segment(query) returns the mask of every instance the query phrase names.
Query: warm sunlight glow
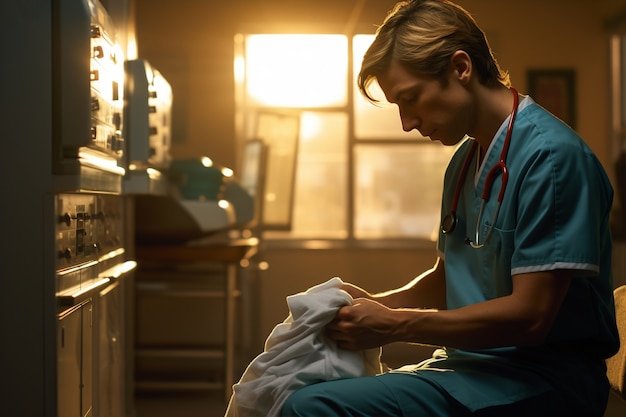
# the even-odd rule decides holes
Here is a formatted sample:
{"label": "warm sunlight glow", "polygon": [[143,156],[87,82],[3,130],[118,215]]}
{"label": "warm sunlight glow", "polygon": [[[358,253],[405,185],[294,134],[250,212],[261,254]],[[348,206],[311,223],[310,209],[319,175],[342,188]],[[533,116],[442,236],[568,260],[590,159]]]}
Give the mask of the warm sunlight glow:
{"label": "warm sunlight glow", "polygon": [[160,179],[162,176],[161,172],[153,168],[148,167],[146,170],[147,174],[148,174],[149,178],[156,180]]}
{"label": "warm sunlight glow", "polygon": [[241,56],[236,56],[234,60],[234,78],[236,83],[241,83],[244,81],[245,73],[245,61],[243,57]]}
{"label": "warm sunlight glow", "polygon": [[201,158],[201,162],[203,166],[208,167],[209,167],[213,166],[213,162],[210,157],[205,156]]}
{"label": "warm sunlight glow", "polygon": [[265,105],[283,107],[306,107],[339,106],[347,104],[347,38],[342,35],[252,35],[246,38],[246,62],[245,69],[249,96],[259,103]]}
{"label": "warm sunlight glow", "polygon": [[138,55],[138,49],[136,40],[134,36],[128,40],[126,55],[126,59],[129,60],[133,60],[137,59]]}
{"label": "warm sunlight glow", "polygon": [[120,175],[125,175],[125,169],[119,166],[117,160],[113,157],[103,156],[103,155],[85,147],[81,147],[79,150],[79,158],[82,164],[94,167]]}
{"label": "warm sunlight glow", "polygon": [[[361,139],[375,139],[406,138],[407,134],[402,130],[401,123],[397,106],[389,103],[386,99],[382,91],[377,82],[373,82],[369,89],[374,98],[380,101],[375,105],[366,100],[356,86],[354,92],[355,120],[355,135]],[[363,57],[365,53],[373,41],[376,35],[357,35],[353,38],[354,78],[356,80],[360,71]],[[416,130],[410,134],[419,138],[424,138]]]}
{"label": "warm sunlight glow", "polygon": [[300,137],[303,142],[309,141],[316,137],[322,129],[323,122],[321,119],[319,114],[308,112],[304,112],[301,117],[300,132]]}
{"label": "warm sunlight glow", "polygon": [[229,178],[233,176],[234,175],[234,171],[232,169],[225,167],[224,166],[221,170],[222,175],[227,178]]}

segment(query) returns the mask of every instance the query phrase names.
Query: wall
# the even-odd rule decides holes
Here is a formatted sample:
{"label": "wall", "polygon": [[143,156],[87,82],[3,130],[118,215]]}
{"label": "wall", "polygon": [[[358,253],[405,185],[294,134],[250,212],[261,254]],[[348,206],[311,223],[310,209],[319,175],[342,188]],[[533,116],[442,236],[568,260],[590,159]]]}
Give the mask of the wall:
{"label": "wall", "polygon": [[[232,74],[233,36],[240,31],[278,31],[308,32],[317,28],[341,32],[352,24],[359,30],[372,30],[396,1],[389,0],[351,1],[320,0],[315,2],[285,2],[281,0],[241,0],[233,3],[186,0],[174,3],[166,0],[137,0],[137,32],[140,57],[146,58],[168,78],[174,90],[173,154],[176,158],[206,154],[222,165],[235,166],[236,158],[234,143],[234,86]],[[511,73],[513,83],[522,92],[526,92],[526,71],[530,68],[552,68],[571,67],[577,70],[577,110],[578,130],[598,155],[609,171],[611,160],[610,150],[609,109],[610,100],[608,35],[603,21],[623,9],[623,0],[586,1],[578,0],[527,0],[523,2],[508,0],[460,1],[472,13],[487,33],[501,65]],[[262,272],[258,291],[260,311],[259,333],[263,339],[275,324],[284,319],[286,312],[284,297],[336,275],[376,290],[400,285],[434,263],[434,247],[430,245],[415,249],[393,250],[357,249],[338,251],[268,248],[263,255],[270,264],[269,271]],[[355,23],[351,19],[356,13],[361,16]],[[365,7],[359,12],[359,3]]]}
{"label": "wall", "polygon": [[[173,129],[174,155],[180,157],[208,154],[222,165],[234,166],[236,161],[234,146],[234,85],[232,77],[233,35],[239,31],[286,31],[305,32],[317,30],[345,31],[358,0],[336,2],[327,0],[307,3],[275,0],[241,0],[235,3],[186,0],[174,3],[167,0],[137,0],[136,9],[139,56],[147,59],[165,75],[173,86],[175,96]],[[460,4],[468,8],[488,34],[502,66],[510,71],[515,85],[522,91],[526,90],[526,72],[527,68],[575,67],[578,74],[578,110],[579,130],[604,162],[608,162],[608,36],[603,27],[604,20],[623,8],[622,0],[606,0],[593,2],[565,0],[529,0],[524,2],[488,0],[477,1],[461,0]],[[365,1],[356,26],[364,31],[373,29],[396,1],[390,0]]]}
{"label": "wall", "polygon": [[[53,199],[49,191],[53,188],[51,160],[52,90],[50,80],[52,51],[50,41],[51,26],[50,3],[41,0],[26,2],[4,2],[2,8],[3,23],[0,27],[3,51],[12,62],[2,66],[2,119],[8,141],[1,169],[3,201],[0,218],[4,238],[0,278],[2,285],[0,296],[0,326],[4,333],[0,347],[1,366],[5,389],[0,390],[0,400],[3,415],[52,416],[56,406],[56,390],[46,389],[56,386],[56,304],[54,282],[55,259],[50,256],[54,249]],[[20,39],[11,43],[9,39]]]}
{"label": "wall", "polygon": [[[353,1],[319,0],[315,2],[286,2],[278,0],[243,0],[235,2],[216,2],[201,0],[184,0],[176,3],[166,0],[136,0],[138,49],[140,57],[149,60],[171,83],[174,93],[173,124],[174,157],[209,155],[218,164],[234,167],[237,160],[234,147],[234,86],[232,66],[235,34],[242,31],[263,31],[308,32],[320,29],[338,33],[343,32],[352,12]],[[373,16],[368,20],[368,29],[383,16],[393,1],[377,1],[363,13]]]}

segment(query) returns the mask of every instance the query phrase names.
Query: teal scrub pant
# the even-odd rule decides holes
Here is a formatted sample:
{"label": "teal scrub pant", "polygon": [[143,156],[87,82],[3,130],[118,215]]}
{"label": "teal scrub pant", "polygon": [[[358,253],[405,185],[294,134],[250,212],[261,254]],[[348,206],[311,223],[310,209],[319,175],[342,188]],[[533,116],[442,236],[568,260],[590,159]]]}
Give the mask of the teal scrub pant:
{"label": "teal scrub pant", "polygon": [[471,412],[453,398],[437,384],[415,373],[391,372],[376,376],[338,380],[313,384],[302,388],[293,393],[286,401],[281,412],[281,417],[470,417],[553,417],[562,415],[577,416],[601,416],[602,413],[585,412],[566,401],[556,392],[550,392],[519,402]]}
{"label": "teal scrub pant", "polygon": [[283,407],[281,416],[286,417],[356,417],[409,416],[413,417],[454,416],[469,416],[467,409],[457,402],[435,383],[419,376],[402,373],[388,373],[377,376],[338,380],[313,384],[300,389],[289,397]]}

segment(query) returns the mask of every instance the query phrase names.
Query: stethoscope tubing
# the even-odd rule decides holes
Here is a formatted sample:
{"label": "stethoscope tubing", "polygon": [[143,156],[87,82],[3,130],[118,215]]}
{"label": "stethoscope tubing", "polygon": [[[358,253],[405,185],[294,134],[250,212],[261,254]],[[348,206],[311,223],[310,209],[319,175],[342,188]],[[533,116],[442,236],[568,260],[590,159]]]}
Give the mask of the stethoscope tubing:
{"label": "stethoscope tubing", "polygon": [[[481,203],[476,224],[474,242],[466,236],[465,241],[470,247],[477,249],[481,248],[485,245],[492,233],[504,196],[508,182],[509,174],[508,167],[506,163],[510,143],[519,103],[519,96],[516,88],[510,88],[514,98],[514,103],[510,116],[506,134],[503,146],[498,163],[491,168],[486,177],[481,198]],[[445,216],[442,222],[441,229],[444,234],[449,234],[453,232],[456,226],[457,222],[456,212],[460,196],[461,188],[465,180],[472,159],[478,145],[476,141],[474,141],[462,168],[461,174],[457,183],[454,194],[450,212]],[[485,205],[489,197],[497,173],[501,173],[501,185],[491,223],[486,235],[482,243],[479,242],[479,231]]]}

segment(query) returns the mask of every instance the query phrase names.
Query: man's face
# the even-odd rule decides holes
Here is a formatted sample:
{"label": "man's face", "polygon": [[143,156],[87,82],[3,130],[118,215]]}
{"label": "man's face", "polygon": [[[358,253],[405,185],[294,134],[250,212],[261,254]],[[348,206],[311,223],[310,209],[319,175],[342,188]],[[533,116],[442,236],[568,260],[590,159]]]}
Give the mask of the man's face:
{"label": "man's face", "polygon": [[471,97],[455,77],[455,72],[452,66],[447,76],[447,82],[445,86],[440,80],[429,76],[419,76],[407,70],[405,66],[396,61],[392,61],[386,73],[378,77],[378,82],[389,102],[397,104],[399,111],[403,129],[408,132],[414,129],[418,130],[423,136],[427,136],[446,145],[456,145],[471,129]]}

